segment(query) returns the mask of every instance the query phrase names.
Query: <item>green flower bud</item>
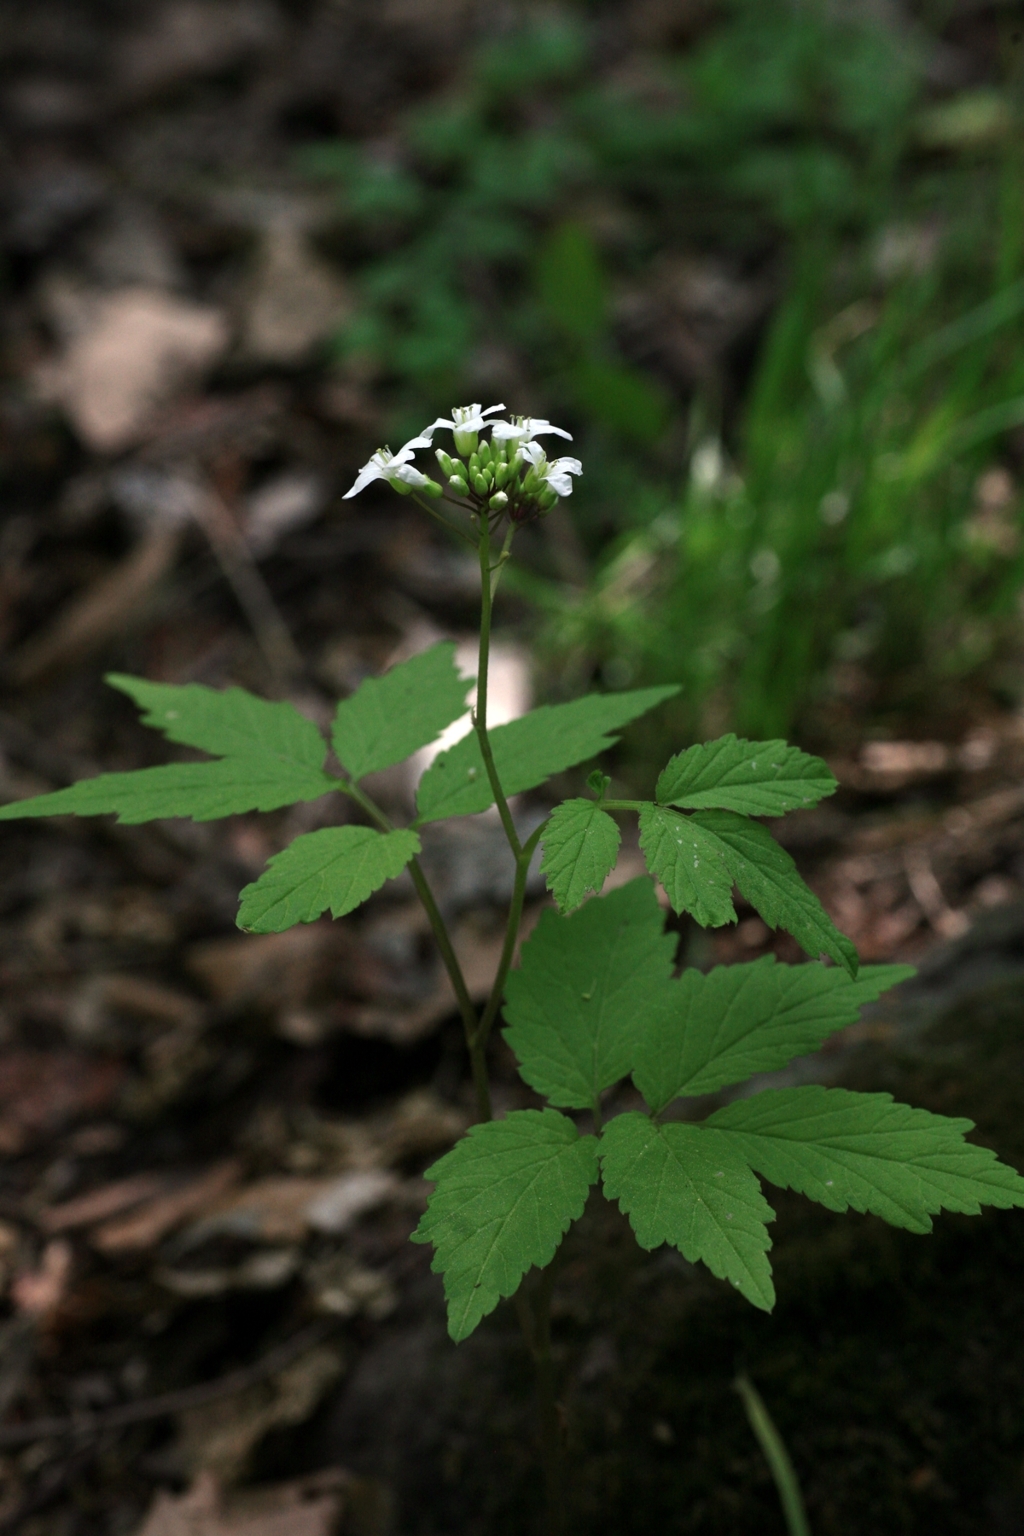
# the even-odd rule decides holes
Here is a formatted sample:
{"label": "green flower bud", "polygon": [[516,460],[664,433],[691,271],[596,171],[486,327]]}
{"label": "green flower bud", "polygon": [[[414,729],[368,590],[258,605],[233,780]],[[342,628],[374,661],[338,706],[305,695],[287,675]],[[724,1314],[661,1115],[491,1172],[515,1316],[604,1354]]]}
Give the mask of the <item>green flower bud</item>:
{"label": "green flower bud", "polygon": [[499,489],[503,488],[507,483],[511,475],[511,471],[508,465],[504,460],[500,460],[497,465],[495,472],[495,483]]}
{"label": "green flower bud", "polygon": [[539,494],[538,501],[541,511],[545,512],[549,511],[555,506],[559,499],[558,494],[550,488],[547,488]]}
{"label": "green flower bud", "polygon": [[469,487],[467,482],[461,475],[453,474],[449,479],[449,484],[452,490],[458,495],[467,496],[469,493]]}
{"label": "green flower bud", "polygon": [[489,507],[494,510],[503,510],[508,504],[508,497],[503,491],[499,491],[490,497],[489,502]]}
{"label": "green flower bud", "polygon": [[481,468],[484,468],[490,464],[492,460],[492,451],[490,445],[485,441],[479,444],[478,452]]}
{"label": "green flower bud", "polygon": [[478,495],[483,496],[487,496],[490,488],[486,477],[478,471],[472,475],[472,484]]}
{"label": "green flower bud", "polygon": [[435,450],[435,456],[443,474],[449,478],[455,471],[453,462],[447,453],[443,450],[439,448]]}
{"label": "green flower bud", "polygon": [[470,478],[479,473],[482,467],[480,457],[478,452],[474,450],[469,459],[469,466]]}
{"label": "green flower bud", "polygon": [[432,499],[439,499],[443,494],[443,490],[442,486],[433,480],[428,478],[425,484],[421,488],[426,495]]}
{"label": "green flower bud", "polygon": [[456,458],[451,460],[452,467],[449,473],[460,476],[463,480],[468,480],[468,474],[466,466],[462,461]]}
{"label": "green flower bud", "polygon": [[458,453],[464,457],[473,454],[477,447],[479,434],[475,431],[467,431],[457,428],[453,432],[455,445]]}

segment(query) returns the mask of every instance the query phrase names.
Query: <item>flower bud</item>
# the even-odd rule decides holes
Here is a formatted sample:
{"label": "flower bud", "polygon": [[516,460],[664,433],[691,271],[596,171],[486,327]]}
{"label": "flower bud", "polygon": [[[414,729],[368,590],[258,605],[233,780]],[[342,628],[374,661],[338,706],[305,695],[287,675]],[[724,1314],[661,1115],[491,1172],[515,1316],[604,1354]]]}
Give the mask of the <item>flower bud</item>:
{"label": "flower bud", "polygon": [[478,471],[472,475],[472,484],[478,495],[483,496],[487,496],[490,489],[489,484],[483,473]]}
{"label": "flower bud", "polygon": [[432,499],[439,499],[443,494],[443,490],[442,486],[432,479],[427,478],[426,482],[421,488],[424,493]]}
{"label": "flower bud", "polygon": [[492,453],[491,448],[487,441],[484,441],[479,444],[478,452],[481,468],[485,468],[492,462]]}
{"label": "flower bud", "polygon": [[449,478],[455,471],[452,459],[444,450],[439,448],[435,450],[435,456],[443,474]]}
{"label": "flower bud", "polygon": [[469,494],[469,487],[467,482],[461,475],[453,474],[449,479],[449,484],[452,490],[458,495],[465,496]]}
{"label": "flower bud", "polygon": [[545,488],[540,494],[538,498],[538,503],[542,512],[548,512],[555,506],[559,499],[558,494],[553,490],[549,488]]}
{"label": "flower bud", "polygon": [[493,510],[503,510],[508,504],[508,497],[503,491],[499,491],[490,497],[489,502],[489,507]]}
{"label": "flower bud", "polygon": [[507,483],[512,473],[507,463],[503,460],[499,460],[495,472],[495,483],[499,489],[503,488]]}
{"label": "flower bud", "polygon": [[469,468],[470,480],[475,474],[479,473],[482,467],[480,457],[478,451],[474,450],[469,459]]}

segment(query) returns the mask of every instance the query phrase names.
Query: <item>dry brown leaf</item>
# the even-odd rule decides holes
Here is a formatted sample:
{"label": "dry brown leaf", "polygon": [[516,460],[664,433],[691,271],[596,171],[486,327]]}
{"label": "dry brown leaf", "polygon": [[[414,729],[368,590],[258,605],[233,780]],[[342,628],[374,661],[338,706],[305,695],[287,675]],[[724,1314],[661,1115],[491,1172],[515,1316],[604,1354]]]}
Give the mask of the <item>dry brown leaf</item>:
{"label": "dry brown leaf", "polygon": [[68,665],[79,663],[111,638],[138,624],[145,616],[148,600],[155,587],[173,566],[180,545],[181,529],[160,524],[151,528],[128,555],[64,609],[49,628],[28,640],[10,660],[11,677],[22,686]]}
{"label": "dry brown leaf", "polygon": [[235,1159],[227,1159],[179,1188],[157,1196],[146,1204],[141,1211],[124,1219],[105,1223],[91,1234],[92,1245],[108,1256],[149,1249],[183,1222],[200,1214],[216,1203],[241,1176],[241,1166]]}
{"label": "dry brown leaf", "polygon": [[55,1132],[68,1122],[80,1116],[104,1111],[113,1101],[124,1080],[126,1070],[123,1063],[113,1058],[96,1057],[70,1051],[36,1051],[25,1049],[13,1049],[0,1054],[0,1153],[18,1153],[39,1136]]}
{"label": "dry brown leaf", "polygon": [[88,448],[101,453],[118,453],[141,440],[153,411],[200,377],[213,365],[228,343],[227,325],[219,310],[181,299],[155,288],[134,286],[94,297],[79,317],[78,328],[68,339],[64,353],[37,373],[37,386],[43,396],[64,406],[79,437]]}
{"label": "dry brown leaf", "polygon": [[65,1238],[53,1238],[44,1249],[37,1268],[23,1271],[14,1278],[11,1287],[11,1299],[16,1311],[42,1321],[56,1312],[67,1296],[72,1273],[73,1257],[70,1243]]}
{"label": "dry brown leaf", "polygon": [[151,1172],[146,1172],[103,1185],[75,1198],[44,1210],[38,1218],[38,1224],[44,1231],[55,1234],[108,1219],[148,1200],[164,1191],[168,1183],[168,1175]]}
{"label": "dry brown leaf", "polygon": [[294,928],[282,933],[214,940],[192,946],[186,956],[187,967],[215,1001],[230,1007],[257,1000],[269,1009],[303,1002],[322,969],[351,951],[351,941],[339,924],[319,923]]}
{"label": "dry brown leaf", "polygon": [[135,1536],[334,1536],[346,1507],[345,1495],[349,1481],[342,1472],[322,1473],[287,1483],[246,1490],[246,1494],[225,1500],[215,1476],[203,1471],[188,1491],[180,1495],[159,1492]]}
{"label": "dry brown leaf", "polygon": [[236,1481],[247,1471],[253,1451],[270,1430],[301,1424],[312,1415],[318,1404],[342,1372],[342,1362],[336,1350],[325,1345],[307,1352],[268,1382],[261,1383],[233,1397],[187,1410],[180,1417],[180,1454],[191,1473],[212,1472],[223,1482]]}

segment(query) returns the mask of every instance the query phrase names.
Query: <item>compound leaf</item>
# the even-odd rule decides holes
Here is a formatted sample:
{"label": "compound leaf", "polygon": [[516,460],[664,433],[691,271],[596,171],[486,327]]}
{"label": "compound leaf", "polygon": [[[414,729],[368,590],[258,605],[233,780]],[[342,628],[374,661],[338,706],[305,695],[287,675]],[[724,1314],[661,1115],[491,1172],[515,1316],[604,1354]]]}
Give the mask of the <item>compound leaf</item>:
{"label": "compound leaf", "polygon": [[719,842],[725,862],[737,887],[770,927],[787,930],[808,954],[817,959],[824,952],[853,976],[857,974],[858,958],[854,945],[836,929],[821,904],[801,878],[792,859],[762,824],[730,811],[697,811],[687,818]]}
{"label": "compound leaf", "polygon": [[717,967],[706,974],[689,968],[673,986],[671,1011],[647,1019],[636,1052],[633,1078],[651,1109],[657,1113],[676,1096],[711,1093],[758,1073],[780,1069],[794,1057],[817,1049],[831,1033],[856,1021],[862,1006],[913,974],[913,967],[897,965],[863,966],[854,981],[842,970],[817,964],[785,965],[770,955],[751,963]]}
{"label": "compound leaf", "polygon": [[851,1208],[876,1214],[892,1224],[922,1233],[931,1230],[931,1216],[942,1209],[976,1215],[985,1204],[1001,1207],[1024,1206],[1024,1180],[990,1151],[963,1140],[973,1122],[940,1116],[893,1101],[891,1095],[811,1086],[760,1093],[717,1110],[704,1124],[721,1132],[733,1150],[774,1185],[793,1188],[836,1212]]}
{"label": "compound leaf", "polygon": [[160,730],[172,741],[218,754],[217,760],[197,763],[170,763],[130,772],[103,774],[69,787],[0,808],[0,820],[73,813],[81,815],[117,814],[120,822],[132,825],[163,817],[187,817],[202,821],[254,810],[263,811],[317,798],[337,786],[337,781],[322,771],[327,747],[316,726],[287,703],[269,703],[237,687],[222,691],[195,684],[174,687],[112,673],[106,681],[131,696],[143,711],[143,723]]}
{"label": "compound leaf", "polygon": [[595,1107],[601,1091],[631,1072],[637,1039],[646,1015],[666,1008],[676,940],[664,932],[664,921],[650,881],[642,877],[602,897],[595,897],[568,918],[547,909],[523,947],[520,969],[510,973],[506,984],[505,1039],[517,1056],[524,1080],[556,1105],[576,1108]]}
{"label": "compound leaf", "polygon": [[648,803],[639,812],[640,845],[650,873],[661,882],[675,913],[690,912],[703,927],[719,926],[737,920],[731,895],[733,883],[725,852],[717,838],[709,834],[691,817],[685,817],[671,810]]}
{"label": "compound leaf", "polygon": [[582,1213],[590,1186],[598,1180],[597,1143],[593,1136],[580,1137],[572,1121],[552,1109],[514,1111],[501,1120],[474,1125],[456,1147],[426,1171],[425,1178],[437,1182],[426,1212],[412,1236],[416,1242],[433,1242],[436,1251],[432,1269],[443,1273],[451,1337],[457,1342],[467,1337],[502,1298],[513,1294],[530,1266],[546,1267],[571,1222]]}
{"label": "compound leaf", "polygon": [[393,667],[381,677],[366,679],[353,694],[338,705],[331,738],[338,757],[354,780],[406,760],[412,753],[434,741],[443,730],[466,711],[466,695],[473,681],[460,676],[455,666],[455,643],[443,642]]}
{"label": "compound leaf", "polygon": [[660,804],[673,804],[687,809],[722,808],[749,815],[779,816],[790,810],[811,806],[837,789],[836,780],[822,759],[807,754],[781,740],[755,743],[729,734],[713,742],[693,746],[672,758],[657,780],[656,799]]}
{"label": "compound leaf", "polygon": [[542,838],[543,857],[541,864],[548,887],[562,913],[574,911],[589,893],[598,891],[616,863],[621,834],[615,820],[593,800],[580,798],[565,801],[552,812]]}
{"label": "compound leaf", "polygon": [[639,1245],[649,1250],[667,1241],[692,1262],[703,1261],[716,1276],[729,1281],[753,1304],[766,1311],[773,1307],[775,1298],[767,1252],[771,1245],[765,1223],[775,1218],[743,1154],[725,1144],[722,1138],[709,1136],[700,1125],[677,1122],[659,1125],[636,1111],[617,1116],[605,1127],[600,1146],[604,1192],[628,1215]]}
{"label": "compound leaf", "polygon": [[337,918],[355,909],[388,879],[396,877],[421,847],[416,833],[404,829],[384,834],[367,827],[346,826],[319,830],[299,836],[280,853],[271,858],[263,875],[242,890],[237,925],[251,932],[280,932],[301,922],[312,922],[328,909]]}
{"label": "compound leaf", "polygon": [[[619,738],[609,734],[679,691],[675,685],[601,695],[596,693],[565,704],[542,706],[519,719],[490,730],[489,737],[500,782],[507,796],[537,787],[550,776],[593,758]],[[494,801],[475,732],[469,734],[447,751],[440,753],[420,780],[417,795],[418,819],[423,822],[485,811]]]}

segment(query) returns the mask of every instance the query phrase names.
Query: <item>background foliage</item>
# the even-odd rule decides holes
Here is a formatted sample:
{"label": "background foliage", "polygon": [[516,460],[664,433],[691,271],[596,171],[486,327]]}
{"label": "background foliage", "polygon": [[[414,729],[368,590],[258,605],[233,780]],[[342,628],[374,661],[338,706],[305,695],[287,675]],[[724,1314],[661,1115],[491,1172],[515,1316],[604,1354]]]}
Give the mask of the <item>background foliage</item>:
{"label": "background foliage", "polygon": [[[601,670],[606,682],[682,680],[686,688],[671,728],[706,733],[727,723],[754,734],[840,732],[850,704],[886,717],[977,680],[1001,697],[1018,693],[1019,500],[1002,467],[1021,457],[1024,390],[1019,336],[1024,303],[1024,182],[1020,144],[1021,44],[1009,7],[986,79],[944,79],[941,35],[957,8],[930,4],[904,14],[870,7],[729,0],[680,28],[677,43],[620,73],[606,63],[615,16],[601,7],[522,12],[514,29],[470,53],[456,86],[407,113],[399,135],[367,143],[326,141],[303,151],[304,169],[337,189],[346,261],[359,272],[360,307],[337,341],[341,364],[387,386],[399,439],[438,401],[506,391],[573,427],[588,472],[572,502],[574,528],[535,550],[528,592],[542,613],[545,654],[568,689]],[[675,350],[663,343],[672,305],[700,307],[700,283],[718,287]]]}

